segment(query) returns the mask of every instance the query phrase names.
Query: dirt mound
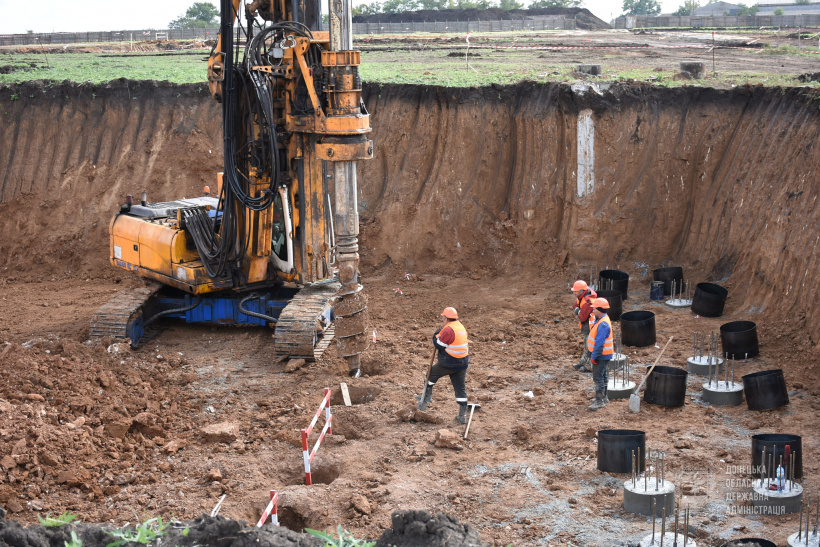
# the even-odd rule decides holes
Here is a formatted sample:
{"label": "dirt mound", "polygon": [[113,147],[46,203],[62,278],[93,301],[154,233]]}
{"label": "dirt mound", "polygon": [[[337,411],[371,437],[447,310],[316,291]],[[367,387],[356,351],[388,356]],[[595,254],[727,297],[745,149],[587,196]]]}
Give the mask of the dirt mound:
{"label": "dirt mound", "polygon": [[505,10],[497,8],[490,8],[485,10],[475,9],[459,10],[453,9],[412,11],[399,13],[367,15],[358,15],[353,18],[354,23],[380,22],[393,23],[401,22],[466,21],[490,21],[532,18],[555,17],[562,16],[568,18],[575,18],[578,29],[589,30],[609,29],[611,26],[594,15],[587,8],[550,8]]}
{"label": "dirt mound", "polygon": [[[212,517],[204,515],[190,521],[163,523],[158,539],[163,544],[182,546],[225,546],[238,547],[262,545],[274,545],[278,547],[321,547],[326,543],[309,533],[298,533],[283,527],[278,527],[268,524],[260,528],[220,516]],[[456,519],[444,514],[433,517],[425,511],[398,511],[392,514],[393,529],[384,532],[377,542],[377,547],[443,547],[447,546],[482,547],[487,545],[469,524],[463,525]],[[72,524],[55,527],[36,525],[25,527],[16,521],[6,519],[6,511],[0,506],[0,542],[17,547],[38,547],[44,545],[60,545],[69,544],[75,536],[86,547],[105,547],[120,537],[136,537],[137,531],[135,527],[118,528],[110,525]],[[150,523],[145,529],[160,529],[159,523]]]}
{"label": "dirt mound", "polygon": [[402,546],[411,547],[445,547],[449,546],[478,547],[489,546],[480,537],[476,530],[468,524],[462,525],[455,518],[442,514],[434,516],[425,511],[399,511],[392,514],[392,531],[385,532],[377,542],[376,547]]}

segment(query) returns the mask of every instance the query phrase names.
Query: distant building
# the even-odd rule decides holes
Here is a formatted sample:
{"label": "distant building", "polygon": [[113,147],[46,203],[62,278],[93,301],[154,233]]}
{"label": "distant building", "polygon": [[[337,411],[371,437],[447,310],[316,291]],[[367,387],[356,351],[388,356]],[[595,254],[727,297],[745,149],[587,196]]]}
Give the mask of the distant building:
{"label": "distant building", "polygon": [[775,10],[779,8],[783,11],[783,15],[789,16],[796,15],[805,15],[820,14],[820,2],[816,3],[804,4],[784,3],[758,4],[759,8],[757,15],[773,15]]}
{"label": "distant building", "polygon": [[737,4],[727,2],[719,1],[699,7],[694,10],[694,16],[723,16],[727,14],[734,15],[743,8]]}

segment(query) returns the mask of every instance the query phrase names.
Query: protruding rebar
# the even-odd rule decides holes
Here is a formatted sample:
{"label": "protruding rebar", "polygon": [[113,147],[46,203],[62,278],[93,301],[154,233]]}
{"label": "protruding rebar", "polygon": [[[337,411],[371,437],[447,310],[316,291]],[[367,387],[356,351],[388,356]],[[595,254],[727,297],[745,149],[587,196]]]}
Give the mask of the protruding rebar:
{"label": "protruding rebar", "polygon": [[653,496],[652,501],[652,543],[654,546],[655,538],[655,530],[656,522],[655,524],[656,516],[656,500]]}
{"label": "protruding rebar", "polygon": [[664,504],[662,512],[662,521],[661,540],[660,547],[663,547],[664,541],[665,532],[666,512],[666,496],[664,496]]}
{"label": "protruding rebar", "polygon": [[688,505],[687,505],[685,513],[684,526],[684,538],[683,547],[686,547],[688,540],[689,521],[690,509]]}
{"label": "protruding rebar", "polygon": [[801,499],[800,513],[799,518],[799,526],[798,539],[802,539],[802,531],[803,519],[804,501]]}

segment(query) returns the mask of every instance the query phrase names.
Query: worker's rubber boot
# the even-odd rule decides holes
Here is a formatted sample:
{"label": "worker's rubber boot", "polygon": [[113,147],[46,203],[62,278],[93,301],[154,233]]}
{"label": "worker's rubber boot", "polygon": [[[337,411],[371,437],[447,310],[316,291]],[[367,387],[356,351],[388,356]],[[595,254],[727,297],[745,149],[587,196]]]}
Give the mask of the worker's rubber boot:
{"label": "worker's rubber boot", "polygon": [[421,396],[417,396],[418,402],[417,406],[418,410],[425,411],[427,408],[428,404],[432,402],[432,392],[433,386],[428,386],[423,400]]}
{"label": "worker's rubber boot", "polygon": [[581,358],[579,362],[573,365],[573,369],[579,371],[588,371],[589,358],[588,354],[585,349],[582,354]]}
{"label": "worker's rubber boot", "polygon": [[596,390],[595,395],[595,401],[587,408],[594,411],[600,409],[604,407],[606,403],[604,401],[604,394],[603,390]]}
{"label": "worker's rubber boot", "polygon": [[605,387],[603,391],[603,400],[604,404],[608,403],[609,401],[607,394],[608,392],[608,387]]}
{"label": "worker's rubber boot", "polygon": [[460,403],[459,405],[460,407],[458,416],[456,417],[456,421],[460,424],[466,424],[467,419],[466,421],[467,404],[465,403]]}

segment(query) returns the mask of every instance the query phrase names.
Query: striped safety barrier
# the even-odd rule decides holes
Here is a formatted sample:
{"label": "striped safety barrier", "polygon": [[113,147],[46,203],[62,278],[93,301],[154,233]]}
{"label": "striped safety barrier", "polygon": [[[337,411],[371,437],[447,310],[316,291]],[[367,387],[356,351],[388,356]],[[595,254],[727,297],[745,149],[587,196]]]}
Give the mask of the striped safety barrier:
{"label": "striped safety barrier", "polygon": [[256,526],[261,528],[269,516],[271,517],[271,523],[279,527],[277,502],[278,500],[278,493],[274,490],[270,490],[270,501],[259,520]]}
{"label": "striped safety barrier", "polygon": [[[331,390],[328,388],[324,388],[325,395],[320,406],[310,424],[308,428],[301,430],[303,453],[307,486],[312,484],[311,467],[311,462],[319,448],[322,441],[326,434],[332,434],[331,428],[332,420],[332,416],[330,406],[330,398]],[[312,450],[308,450],[308,439],[322,412],[325,409],[325,424]]]}

